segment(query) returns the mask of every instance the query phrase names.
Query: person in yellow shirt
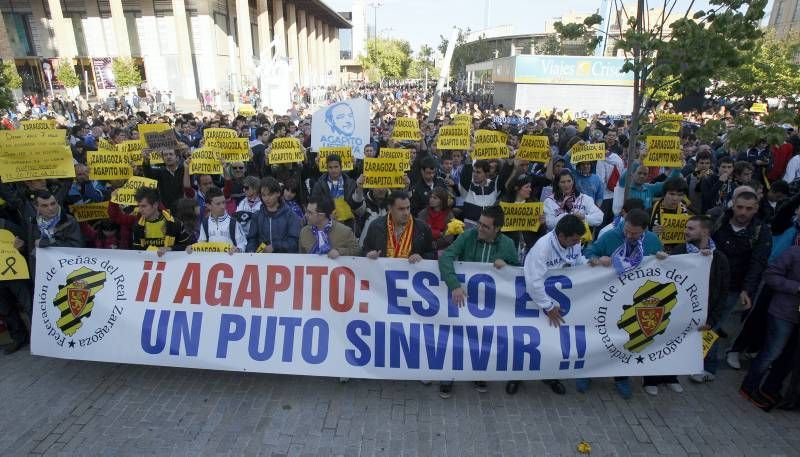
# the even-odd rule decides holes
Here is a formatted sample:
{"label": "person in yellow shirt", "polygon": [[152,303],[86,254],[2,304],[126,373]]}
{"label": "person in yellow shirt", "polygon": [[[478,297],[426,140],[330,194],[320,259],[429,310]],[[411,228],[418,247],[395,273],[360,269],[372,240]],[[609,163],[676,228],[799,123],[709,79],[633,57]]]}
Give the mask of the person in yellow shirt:
{"label": "person in yellow shirt", "polygon": [[313,188],[311,193],[311,197],[316,199],[321,198],[329,198],[334,201],[336,220],[346,225],[352,229],[355,228],[356,215],[361,209],[363,202],[355,202],[354,197],[357,185],[356,181],[342,172],[342,164],[341,157],[332,153],[327,158],[327,173],[321,176]]}

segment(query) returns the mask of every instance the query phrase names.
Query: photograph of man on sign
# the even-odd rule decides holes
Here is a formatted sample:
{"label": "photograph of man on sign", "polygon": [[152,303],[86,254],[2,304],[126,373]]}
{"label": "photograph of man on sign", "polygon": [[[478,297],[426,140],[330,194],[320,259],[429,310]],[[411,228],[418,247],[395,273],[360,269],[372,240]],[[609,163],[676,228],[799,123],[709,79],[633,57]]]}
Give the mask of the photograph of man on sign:
{"label": "photograph of man on sign", "polygon": [[333,132],[349,137],[353,136],[355,129],[354,114],[350,106],[344,103],[336,103],[328,108],[325,113],[325,121]]}

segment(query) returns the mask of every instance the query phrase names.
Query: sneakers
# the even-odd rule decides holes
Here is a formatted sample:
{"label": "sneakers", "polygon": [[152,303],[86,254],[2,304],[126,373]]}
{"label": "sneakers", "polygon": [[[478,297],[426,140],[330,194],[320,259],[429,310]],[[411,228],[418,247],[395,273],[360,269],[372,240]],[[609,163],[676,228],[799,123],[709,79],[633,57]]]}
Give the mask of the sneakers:
{"label": "sneakers", "polygon": [[476,391],[480,393],[484,393],[488,392],[487,382],[483,381],[474,381],[474,387]]}
{"label": "sneakers", "polygon": [[751,392],[742,386],[739,391],[740,395],[744,398],[749,401],[754,405],[765,411],[769,411],[773,406],[766,398],[756,391]]}
{"label": "sneakers", "polygon": [[629,381],[628,379],[619,380],[615,381],[615,386],[617,390],[623,399],[629,399],[632,397],[632,393]]}
{"label": "sneakers", "polygon": [[699,383],[711,382],[715,380],[715,374],[705,371],[702,373],[689,376],[689,378],[692,382]]}
{"label": "sneakers", "polygon": [[737,370],[741,370],[741,364],[739,358],[739,353],[731,351],[726,354],[726,363],[732,368]]}
{"label": "sneakers", "polygon": [[644,386],[644,389],[646,393],[653,396],[657,396],[658,394],[658,387],[656,386]]}
{"label": "sneakers", "polygon": [[431,381],[429,380],[421,380],[419,381],[422,385],[426,385],[426,386],[431,384]]}
{"label": "sneakers", "polygon": [[550,387],[553,392],[558,395],[565,395],[566,391],[566,390],[562,383],[558,380],[544,380],[543,382]]}
{"label": "sneakers", "polygon": [[350,378],[344,377],[340,377],[339,379],[339,383],[344,384],[344,383],[348,383],[350,380]]}
{"label": "sneakers", "polygon": [[513,395],[517,393],[520,383],[520,381],[508,381],[505,386],[505,390],[508,395]]}
{"label": "sneakers", "polygon": [[588,378],[580,378],[575,380],[576,388],[576,389],[579,393],[583,393],[587,392],[590,386],[590,379]]}
{"label": "sneakers", "polygon": [[684,390],[681,384],[677,382],[675,383],[668,383],[667,386],[670,390],[676,393],[682,393]]}
{"label": "sneakers", "polygon": [[452,382],[448,382],[450,383],[444,383],[440,384],[439,389],[439,394],[440,398],[445,399],[449,399],[451,396],[453,386]]}

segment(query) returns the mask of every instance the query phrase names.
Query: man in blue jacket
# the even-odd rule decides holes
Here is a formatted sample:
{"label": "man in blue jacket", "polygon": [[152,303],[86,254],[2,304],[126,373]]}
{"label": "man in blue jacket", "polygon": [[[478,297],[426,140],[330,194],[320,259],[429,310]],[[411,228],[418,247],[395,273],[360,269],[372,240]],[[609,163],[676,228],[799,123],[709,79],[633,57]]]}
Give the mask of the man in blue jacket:
{"label": "man in blue jacket", "polygon": [[271,177],[262,179],[260,186],[262,205],[258,211],[252,215],[248,232],[246,252],[273,253],[299,253],[299,236],[301,225],[300,220],[290,208],[281,201],[282,190],[278,181]]}

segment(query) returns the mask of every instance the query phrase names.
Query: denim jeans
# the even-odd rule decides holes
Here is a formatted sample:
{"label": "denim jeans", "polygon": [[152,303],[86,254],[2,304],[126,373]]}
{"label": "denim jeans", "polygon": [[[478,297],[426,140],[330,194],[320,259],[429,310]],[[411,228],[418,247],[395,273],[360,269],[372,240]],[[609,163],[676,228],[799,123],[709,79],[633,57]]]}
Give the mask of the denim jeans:
{"label": "denim jeans", "polygon": [[756,391],[760,386],[761,382],[769,368],[771,363],[778,359],[785,347],[789,339],[797,324],[770,315],[768,319],[767,335],[765,345],[753,361],[742,385],[744,389],[750,392]]}
{"label": "denim jeans", "polygon": [[[740,293],[729,291],[726,298],[725,307],[719,320],[712,329],[717,333],[719,330],[735,308],[740,299]],[[704,361],[704,370],[715,375],[719,364],[718,352],[721,342],[717,341],[710,349]]]}

